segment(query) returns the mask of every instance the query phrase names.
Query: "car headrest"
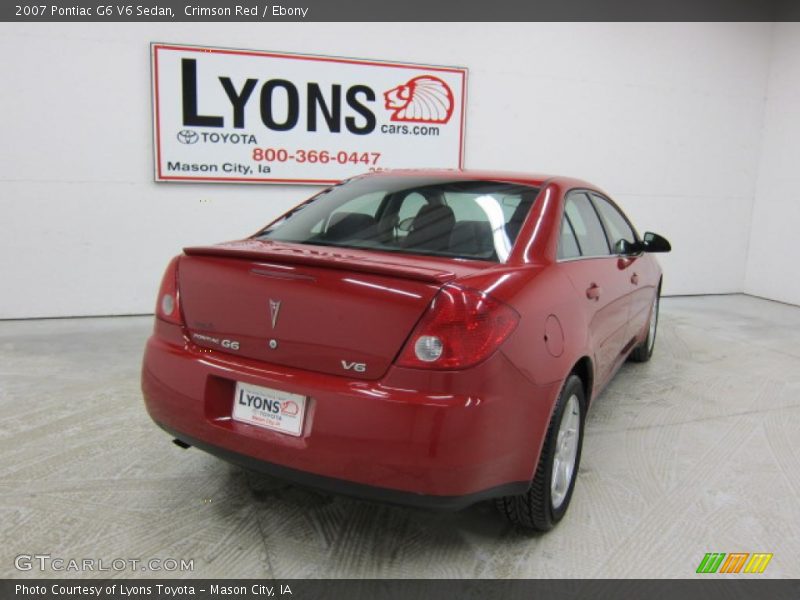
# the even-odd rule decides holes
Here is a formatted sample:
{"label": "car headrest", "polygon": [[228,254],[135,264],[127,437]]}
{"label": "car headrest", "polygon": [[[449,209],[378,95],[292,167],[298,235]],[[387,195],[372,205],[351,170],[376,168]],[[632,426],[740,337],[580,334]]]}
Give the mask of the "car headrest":
{"label": "car headrest", "polygon": [[375,220],[372,216],[361,213],[338,213],[332,217],[331,222],[324,237],[329,240],[338,241],[361,237],[375,226]]}
{"label": "car headrest", "polygon": [[455,217],[451,208],[444,205],[433,206],[427,205],[421,208],[413,220],[411,228],[405,242],[405,247],[414,247],[422,249],[439,250],[447,250],[450,242],[450,234],[455,224]]}

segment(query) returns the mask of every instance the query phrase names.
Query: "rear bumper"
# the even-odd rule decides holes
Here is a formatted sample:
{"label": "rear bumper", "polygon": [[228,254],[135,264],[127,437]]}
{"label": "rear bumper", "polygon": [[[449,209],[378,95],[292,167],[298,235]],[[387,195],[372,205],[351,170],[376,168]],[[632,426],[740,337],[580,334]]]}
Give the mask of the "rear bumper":
{"label": "rear bumper", "polygon": [[320,490],[369,500],[414,507],[443,510],[458,510],[484,500],[507,495],[522,494],[529,486],[528,482],[511,483],[469,494],[457,496],[427,495],[387,488],[381,488],[323,476],[264,461],[197,440],[158,424],[168,433],[181,442],[197,448],[224,460],[247,469],[263,473],[311,488]]}
{"label": "rear bumper", "polygon": [[[487,498],[523,492],[529,485],[559,385],[535,386],[500,353],[475,368],[459,372],[438,372],[393,368],[377,381],[363,381],[270,365],[193,347],[160,322],[147,344],[141,381],[146,407],[153,420],[178,439],[231,462],[306,485],[330,491],[401,504],[456,509]],[[230,419],[236,381],[302,394],[309,398],[301,437],[297,438]]]}

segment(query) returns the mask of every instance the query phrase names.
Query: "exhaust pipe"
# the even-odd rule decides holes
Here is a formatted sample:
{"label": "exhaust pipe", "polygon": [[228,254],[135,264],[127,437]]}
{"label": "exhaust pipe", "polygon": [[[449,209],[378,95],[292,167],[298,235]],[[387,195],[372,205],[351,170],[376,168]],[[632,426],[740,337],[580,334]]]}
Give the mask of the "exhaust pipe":
{"label": "exhaust pipe", "polygon": [[183,449],[186,449],[191,448],[191,445],[186,443],[179,439],[176,438],[171,441],[175,444],[175,445]]}

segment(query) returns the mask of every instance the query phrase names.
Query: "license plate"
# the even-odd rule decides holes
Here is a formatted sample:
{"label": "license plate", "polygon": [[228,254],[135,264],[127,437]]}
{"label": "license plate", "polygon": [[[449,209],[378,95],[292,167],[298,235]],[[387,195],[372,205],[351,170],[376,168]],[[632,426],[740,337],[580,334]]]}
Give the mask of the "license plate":
{"label": "license plate", "polygon": [[307,397],[278,390],[237,382],[236,387],[232,415],[234,420],[274,430],[293,436],[301,436]]}

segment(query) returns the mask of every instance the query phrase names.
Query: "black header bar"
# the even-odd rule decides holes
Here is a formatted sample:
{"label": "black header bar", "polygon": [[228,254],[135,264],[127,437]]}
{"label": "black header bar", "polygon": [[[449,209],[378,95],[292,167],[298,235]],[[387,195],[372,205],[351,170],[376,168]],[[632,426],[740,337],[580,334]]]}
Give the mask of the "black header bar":
{"label": "black header bar", "polygon": [[400,2],[384,2],[373,0],[288,0],[276,3],[253,0],[234,1],[224,0],[148,0],[144,1],[94,0],[11,0],[0,4],[0,22],[70,22],[87,21],[110,22],[266,22],[296,21],[325,22],[422,21],[426,22],[581,21],[609,22],[628,21],[800,21],[800,2],[793,0],[528,0],[439,0],[404,0]]}

